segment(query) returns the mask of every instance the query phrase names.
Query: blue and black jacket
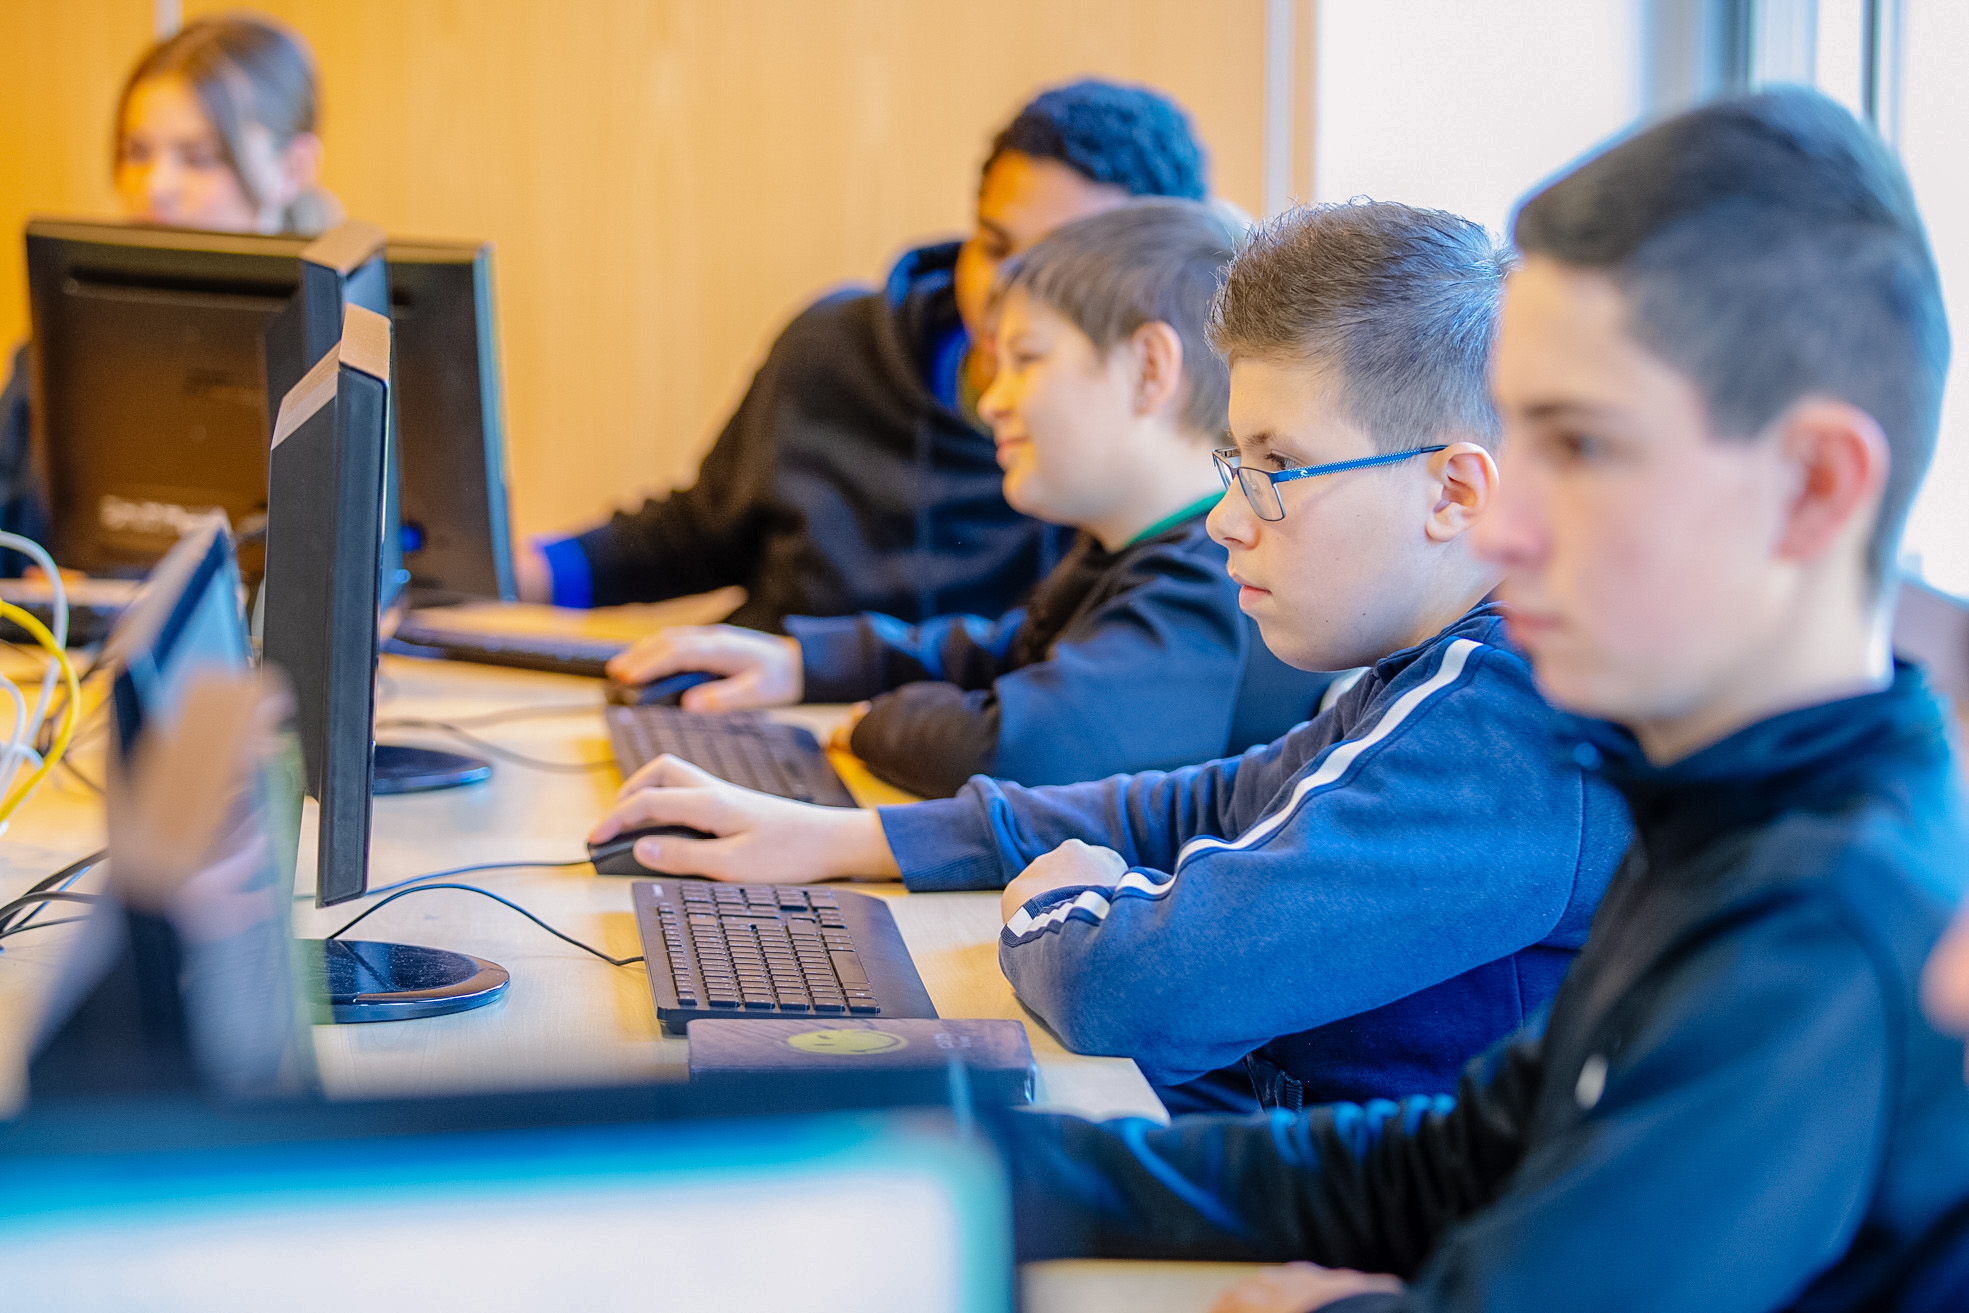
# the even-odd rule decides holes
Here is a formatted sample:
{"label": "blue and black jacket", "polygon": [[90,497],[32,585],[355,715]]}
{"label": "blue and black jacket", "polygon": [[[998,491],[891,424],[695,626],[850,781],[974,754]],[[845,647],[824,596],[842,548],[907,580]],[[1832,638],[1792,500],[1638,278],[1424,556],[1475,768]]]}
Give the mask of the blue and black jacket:
{"label": "blue and black jacket", "polygon": [[1912,667],[1900,667],[1889,689],[1775,716],[1666,768],[1650,766],[1624,732],[1582,724],[1577,752],[1630,801],[1638,834],[1549,1017],[1470,1065],[1457,1097],[1340,1105],[1300,1113],[1104,1125],[1027,1114],[1007,1125],[1025,1258],[1090,1255],[1312,1262],[1396,1273],[1408,1282],[1405,1294],[1359,1296],[1330,1306],[1350,1313],[1511,1309],[1699,1310],[1703,1313],[1885,1309],[1939,1313],[1969,1308],[1969,1100],[1962,1043],[1932,1031],[1917,1008],[1919,975],[1969,876],[1969,820],[1942,713]]}
{"label": "blue and black jacket", "polygon": [[975,779],[955,799],[881,811],[882,822],[907,884],[917,890],[1002,887],[1033,860],[1072,837],[1119,851],[1131,868],[1115,887],[1068,888],[1030,900],[1001,932],[1000,961],[1023,1001],[1074,1050],[1135,1058],[1153,1082],[1169,1087],[1246,1059],[1261,1098],[1278,1105],[1451,1089],[1467,1059],[1516,1029],[1552,996],[1580,944],[1630,831],[1616,794],[1552,751],[1553,713],[1535,690],[1525,660],[1502,645],[1502,617],[1487,603],[1422,645],[1386,657],[1310,723],[1241,756],[1172,772],[1137,774],[1074,787],[1034,789]]}
{"label": "blue and black jacket", "polygon": [[1292,670],[1268,651],[1255,625],[1238,607],[1223,548],[1209,538],[1203,519],[1215,495],[1111,552],[1083,532],[1064,561],[1042,580],[1029,603],[994,622],[973,616],[947,616],[914,627],[882,614],[834,618],[788,617],[786,630],[801,642],[806,698],[824,703],[875,699],[853,732],[851,748],[879,776],[923,797],[949,797],[973,775],[990,775],[1029,785],[1069,783],[1214,759],[1272,740],[1311,716],[1333,676]]}
{"label": "blue and black jacket", "polygon": [[749,594],[732,622],[777,632],[788,614],[839,615],[876,611],[914,622],[949,613],[1001,614],[1017,603],[1064,552],[1071,533],[1021,515],[1004,501],[993,441],[959,406],[957,378],[967,341],[952,291],[957,242],[916,249],[902,256],[881,290],[842,291],[822,298],[796,317],[775,341],[742,400],[701,465],[697,482],[573,538],[545,544],[557,604],[581,606],[651,601],[741,584]]}

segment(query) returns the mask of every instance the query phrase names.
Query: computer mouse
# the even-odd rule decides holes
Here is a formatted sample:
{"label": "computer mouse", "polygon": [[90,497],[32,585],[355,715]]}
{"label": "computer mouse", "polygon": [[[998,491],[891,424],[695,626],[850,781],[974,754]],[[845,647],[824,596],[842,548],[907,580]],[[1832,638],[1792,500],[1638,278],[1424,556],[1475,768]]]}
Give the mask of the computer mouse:
{"label": "computer mouse", "polygon": [[604,697],[610,703],[629,706],[650,705],[678,706],[684,692],[701,684],[725,678],[720,674],[704,671],[684,671],[668,675],[646,684],[626,684],[610,679],[605,682]]}
{"label": "computer mouse", "polygon": [[633,847],[637,840],[648,836],[689,838],[704,840],[718,836],[688,826],[656,825],[626,831],[603,843],[587,845],[596,874],[641,877],[661,874],[641,865],[634,856]]}

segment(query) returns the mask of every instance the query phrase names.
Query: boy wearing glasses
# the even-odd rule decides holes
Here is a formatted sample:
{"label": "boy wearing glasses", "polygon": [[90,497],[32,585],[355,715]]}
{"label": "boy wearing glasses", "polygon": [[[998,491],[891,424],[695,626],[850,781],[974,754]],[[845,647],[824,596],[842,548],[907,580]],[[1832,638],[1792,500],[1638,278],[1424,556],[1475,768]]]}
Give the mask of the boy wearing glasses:
{"label": "boy wearing glasses", "polygon": [[615,677],[638,684],[680,671],[713,671],[725,677],[687,691],[682,706],[696,712],[873,698],[848,743],[875,774],[922,797],[949,797],[980,773],[1031,785],[1068,783],[1207,760],[1270,741],[1313,714],[1331,677],[1290,668],[1268,651],[1225,574],[1225,551],[1205,532],[1204,517],[1223,492],[1210,456],[1226,425],[1227,372],[1205,339],[1213,293],[1234,252],[1235,236],[1216,211],[1198,202],[1145,199],[1069,223],[1012,261],[999,279],[997,372],[977,408],[994,433],[1007,501],[1022,513],[1079,530],[1065,559],[1040,582],[1027,604],[997,621],[952,614],[913,627],[892,616],[786,617],[786,637],[729,625],[674,628],[657,633],[610,663]]}
{"label": "boy wearing glasses", "polygon": [[1485,373],[1506,264],[1480,227],[1449,214],[1358,202],[1290,213],[1255,234],[1231,265],[1215,311],[1212,340],[1231,368],[1230,427],[1238,447],[1219,466],[1239,486],[1208,517],[1248,613],[1275,653],[1300,669],[1368,668],[1356,684],[1312,721],[1238,758],[1073,786],[1033,789],[975,778],[953,799],[867,813],[812,808],[739,790],[676,761],[658,760],[631,780],[595,840],[644,824],[691,824],[720,838],[642,840],[637,857],[659,871],[746,880],[900,876],[913,891],[1004,887],[1000,963],[1026,1003],[1074,1049],[1133,1057],[1176,1107],[1260,1098],[1275,1106],[1450,1089],[1465,1059],[1516,1028],[1551,996],[1578,948],[1628,832],[1618,798],[1554,747],[1550,714],[1487,597],[1500,573],[1470,552],[1467,534],[1496,493],[1495,432]]}

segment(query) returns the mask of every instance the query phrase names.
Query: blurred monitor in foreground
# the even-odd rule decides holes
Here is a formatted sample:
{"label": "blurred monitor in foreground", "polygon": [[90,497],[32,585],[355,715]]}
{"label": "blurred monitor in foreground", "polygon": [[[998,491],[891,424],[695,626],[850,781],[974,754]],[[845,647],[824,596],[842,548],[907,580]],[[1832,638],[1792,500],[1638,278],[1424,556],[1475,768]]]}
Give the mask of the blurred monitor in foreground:
{"label": "blurred monitor in foreground", "polygon": [[[996,1163],[978,1141],[958,1135],[950,1118],[924,1113],[865,1113],[717,1122],[476,1129],[469,1123],[408,1133],[380,1123],[365,1136],[361,1106],[326,1111],[320,1136],[270,1143],[248,1137],[185,1143],[183,1115],[160,1136],[171,1148],[110,1147],[91,1153],[51,1153],[34,1134],[0,1134],[0,1260],[8,1264],[8,1303],[23,1308],[141,1308],[156,1313],[345,1312],[352,1308],[583,1309],[583,1313],[710,1308],[726,1313],[1006,1313],[1013,1301],[1007,1198]],[[446,1101],[434,1101],[423,1120],[442,1122]]]}

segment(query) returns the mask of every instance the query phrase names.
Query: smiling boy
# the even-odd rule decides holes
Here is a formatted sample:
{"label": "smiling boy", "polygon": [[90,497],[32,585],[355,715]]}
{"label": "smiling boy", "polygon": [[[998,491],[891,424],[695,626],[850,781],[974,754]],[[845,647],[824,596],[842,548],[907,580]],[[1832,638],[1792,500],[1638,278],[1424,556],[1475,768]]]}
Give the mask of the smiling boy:
{"label": "smiling boy", "polygon": [[1236,238],[1213,208],[1192,201],[1140,201],[1068,224],[1010,263],[1000,281],[998,370],[978,409],[994,432],[1007,502],[1022,513],[1079,530],[1066,558],[1041,581],[1028,603],[998,620],[952,614],[913,627],[892,616],[787,617],[784,637],[729,625],[670,628],[611,661],[614,677],[638,684],[681,670],[724,675],[683,695],[691,712],[874,698],[853,728],[850,747],[877,775],[919,796],[950,797],[973,775],[987,774],[1028,784],[1066,783],[1211,759],[1269,741],[1312,715],[1331,677],[1290,669],[1268,651],[1225,575],[1225,551],[1205,532],[1204,515],[1222,495],[1210,452],[1225,428],[1226,372],[1204,338],[1212,298]]}
{"label": "smiling boy", "polygon": [[1638,833],[1549,1018],[1471,1065],[1456,1099],[1327,1108],[1270,1120],[1189,1119],[1161,1132],[1031,1117],[1010,1125],[1027,1253],[1310,1260],[1263,1274],[1223,1297],[1219,1311],[1565,1309],[1748,1311],[1969,1308],[1969,1091],[1961,1081],[1962,1047],[1922,1024],[1916,981],[1969,871],[1969,825],[1943,714],[1914,670],[1889,659],[1890,573],[1902,524],[1934,444],[1949,343],[1935,267],[1904,175],[1877,138],[1828,100],[1795,89],[1708,105],[1625,140],[1530,199],[1515,223],[1525,262],[1507,296],[1493,384],[1506,430],[1502,494],[1476,532],[1544,691],[1583,718],[1568,725],[1575,756],[1627,796]]}
{"label": "smiling boy", "polygon": [[[1238,758],[1066,787],[1029,789],[980,777],[952,799],[868,812],[818,809],[746,792],[667,759],[634,777],[593,840],[644,824],[687,824],[718,839],[642,839],[636,856],[653,870],[751,881],[900,875],[913,891],[1004,888],[1000,961],[1024,1002],[1076,1050],[1132,1056],[1173,1103],[1283,1104],[1449,1088],[1464,1059],[1515,1028],[1552,993],[1578,945],[1628,832],[1615,795],[1550,750],[1551,718],[1523,660],[1500,644],[1502,619],[1487,599],[1499,573],[1472,555],[1467,536],[1496,492],[1495,425],[1484,382],[1504,263],[1479,225],[1439,212],[1362,202],[1293,212],[1256,234],[1236,258],[1219,298],[1212,337],[1231,367],[1230,425],[1239,449],[1219,457],[1228,488],[1208,520],[1270,649],[1300,669],[1368,668],[1362,679],[1311,722]],[[1200,1089],[1186,1083],[1237,1064],[1239,1070]]]}

